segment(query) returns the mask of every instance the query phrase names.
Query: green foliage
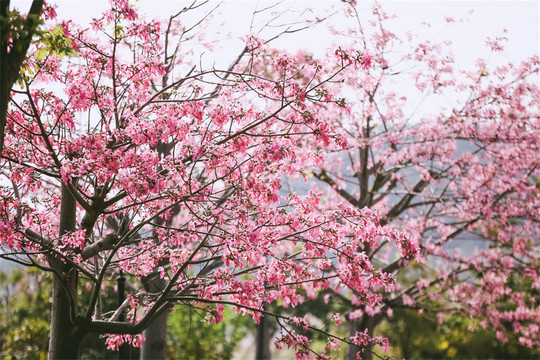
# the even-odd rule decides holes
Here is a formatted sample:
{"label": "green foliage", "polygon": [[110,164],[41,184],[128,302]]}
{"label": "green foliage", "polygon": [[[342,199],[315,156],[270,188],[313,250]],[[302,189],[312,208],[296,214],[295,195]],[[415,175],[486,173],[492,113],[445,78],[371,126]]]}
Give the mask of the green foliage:
{"label": "green foliage", "polygon": [[114,27],[114,31],[115,37],[120,38],[124,36],[125,31],[124,27],[118,24],[117,23]]}
{"label": "green foliage", "polygon": [[[37,28],[35,35],[36,37],[35,42],[37,45],[37,51],[33,57],[36,61],[40,62],[45,60],[49,57],[57,57],[72,56],[76,54],[76,52],[73,48],[71,39],[64,37],[64,28],[58,25],[54,29],[48,30],[41,28]],[[32,66],[25,62],[22,66],[20,72],[20,76],[18,80],[19,85],[23,87],[24,81],[29,82],[33,76],[39,71],[39,65]]]}
{"label": "green foliage", "polygon": [[0,282],[3,286],[2,290],[3,294],[0,310],[0,331],[2,335],[0,343],[0,359],[20,358],[46,359],[47,354],[50,306],[49,302],[51,281],[47,279],[40,279],[37,270],[23,270],[15,269],[9,276],[3,273],[0,274]]}
{"label": "green foliage", "polygon": [[[388,353],[382,352],[376,347],[372,350],[381,356],[390,356],[395,359],[512,359],[540,359],[540,353],[539,349],[530,349],[520,344],[517,337],[510,336],[507,344],[497,340],[494,332],[482,329],[478,321],[457,315],[447,314],[444,322],[440,325],[434,317],[428,314],[419,314],[416,310],[395,308],[393,317],[382,321],[375,330],[375,336],[388,337],[390,344],[390,349]],[[307,314],[312,321],[314,317],[321,321],[324,329],[339,336],[348,337],[347,323],[344,318],[341,325],[337,326],[329,318],[332,313],[338,312],[343,315],[349,308],[334,299],[325,304],[322,292],[319,297],[301,304],[297,307],[289,310],[301,317]],[[402,283],[414,283],[413,279],[427,275],[429,270],[421,264],[413,264],[406,275],[400,274],[408,279],[402,279]],[[517,276],[510,279],[509,284],[512,288],[524,287],[530,289],[527,293],[534,298],[538,297],[537,291],[531,289],[530,279],[526,279],[524,283],[517,281],[522,279]],[[312,349],[321,351],[326,341],[324,334],[314,333],[310,335]],[[346,347],[342,346],[341,351],[335,351],[330,355],[344,358]],[[515,305],[509,301],[500,305],[500,311],[506,307],[514,309]],[[436,302],[430,303],[423,301],[430,308],[440,308],[441,304]],[[271,311],[280,312],[280,309],[271,309]],[[297,328],[297,332],[303,334],[302,330]],[[468,330],[474,326],[475,331]],[[530,302],[528,296],[525,301]]]}
{"label": "green foliage", "polygon": [[223,312],[223,318],[220,324],[211,324],[206,321],[204,310],[196,309],[186,306],[177,306],[172,314],[170,314],[168,319],[167,348],[169,359],[189,359],[222,360],[231,359],[238,344],[247,334],[253,330],[253,320],[248,316],[242,316],[227,308]]}
{"label": "green foliage", "polygon": [[[308,320],[326,332],[342,338],[349,338],[349,331],[345,315],[351,308],[334,298],[330,298],[328,302],[323,299],[326,292],[322,292],[315,298],[309,298],[303,289],[297,292],[306,298],[306,301],[298,304],[293,308],[285,308],[281,302],[270,305],[268,310],[272,313],[287,315],[293,315],[299,317],[308,316]],[[329,338],[325,333],[309,329],[306,332],[301,326],[288,325],[299,334],[307,336],[310,340],[310,349],[322,354]],[[338,350],[331,350],[329,354],[331,358],[344,359],[346,354],[347,346],[340,343],[341,348]],[[277,330],[276,320],[271,316],[266,319],[273,331]],[[341,313],[341,324],[337,326],[334,320],[331,320],[331,316],[337,313]],[[278,357],[287,357],[292,355],[286,351],[278,352]]]}
{"label": "green foliage", "polygon": [[377,335],[388,337],[391,345],[390,355],[397,359],[517,359],[538,359],[540,352],[534,349],[529,349],[519,344],[518,339],[512,336],[505,345],[497,340],[494,333],[481,329],[470,332],[469,327],[473,325],[473,321],[467,318],[457,316],[453,316],[446,320],[442,324],[438,324],[436,320],[426,315],[421,315],[410,309],[395,309],[393,318],[383,321],[377,328]]}
{"label": "green foliage", "polygon": [[[27,15],[32,19],[31,23],[27,21],[27,17],[22,15],[18,10],[8,10],[6,16],[0,16],[0,44],[7,47],[8,52],[20,52],[31,42],[36,43],[37,51],[33,56],[33,60],[42,61],[49,57],[57,57],[72,56],[76,54],[71,39],[65,37],[64,28],[58,25],[51,30],[45,27],[43,22],[37,15],[33,14]],[[30,81],[32,76],[39,70],[25,62],[21,67],[18,82],[22,88],[24,81]]]}
{"label": "green foliage", "polygon": [[[48,273],[43,274],[32,268],[15,269],[7,273],[0,272],[0,280],[2,295],[2,300],[0,308],[0,359],[46,359],[47,357],[50,323],[52,278]],[[104,340],[95,334],[89,334],[84,339],[81,348],[81,359],[109,359],[118,357],[117,353],[106,349]],[[106,292],[106,296],[103,300],[103,309],[113,308],[116,301],[116,295],[110,286],[110,291]],[[83,302],[88,302],[90,293],[79,288],[79,296]],[[138,349],[134,349],[132,358],[138,358]]]}
{"label": "green foliage", "polygon": [[[5,360],[14,358],[23,359],[47,359],[47,354],[50,323],[52,278],[47,274],[43,275],[35,269],[15,269],[7,273],[0,273],[0,280],[2,295],[0,310],[0,359]],[[170,358],[201,359],[231,359],[238,343],[249,332],[253,332],[253,320],[247,316],[241,316],[229,309],[224,310],[224,318],[219,325],[207,323],[203,318],[204,312],[184,306],[178,306],[175,312],[170,314],[168,322],[168,352]],[[117,352],[107,350],[103,340],[97,334],[89,334],[84,339],[81,348],[80,359],[113,359],[119,357]],[[117,302],[113,286],[109,286],[101,302],[101,307],[105,314],[112,311]],[[82,288],[77,291],[81,302],[86,304],[91,293]],[[131,348],[131,359],[139,359],[139,349]]]}
{"label": "green foliage", "polygon": [[35,56],[38,61],[44,60],[47,56],[60,57],[75,55],[75,51],[73,48],[72,40],[64,36],[64,28],[58,25],[52,30],[43,30],[38,33],[39,48]]}

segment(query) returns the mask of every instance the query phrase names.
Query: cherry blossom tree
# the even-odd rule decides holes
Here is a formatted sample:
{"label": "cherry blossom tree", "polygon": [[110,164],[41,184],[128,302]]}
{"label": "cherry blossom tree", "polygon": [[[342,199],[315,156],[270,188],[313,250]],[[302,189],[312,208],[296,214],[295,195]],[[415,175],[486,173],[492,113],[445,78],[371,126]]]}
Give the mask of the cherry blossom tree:
{"label": "cherry blossom tree", "polygon": [[[184,15],[199,7],[194,3],[163,21],[146,19],[126,0],[113,0],[109,9],[86,29],[70,21],[54,19],[54,11],[49,12],[52,34],[61,33],[62,42],[32,44],[19,87],[13,88],[8,110],[0,192],[0,235],[2,258],[53,273],[52,305],[49,358],[78,358],[80,343],[88,333],[107,335],[108,348],[116,349],[125,342],[139,347],[143,339],[140,333],[177,304],[207,312],[209,323],[219,323],[226,305],[258,322],[266,303],[278,302],[292,307],[302,301],[299,291],[317,292],[339,278],[339,288],[361,293],[395,289],[394,278],[376,269],[363,249],[370,242],[391,241],[405,257],[416,257],[417,247],[401,232],[381,225],[376,213],[345,202],[327,210],[320,210],[320,194],[281,193],[283,176],[306,176],[308,169],[324,164],[326,151],[348,148],[345,137],[317,109],[346,114],[347,108],[329,93],[335,84],[343,81],[348,68],[360,73],[369,72],[371,59],[367,51],[338,48],[329,64],[271,49],[270,42],[249,34],[237,59],[223,70],[202,65],[197,47],[188,44],[190,39],[203,44],[200,30],[205,18],[188,28]],[[295,349],[297,357],[324,356],[340,342],[387,346],[386,340],[361,333],[343,339],[329,333],[325,354],[314,354],[301,330],[316,329],[306,318],[279,316],[282,335],[275,344]],[[104,291],[114,286],[117,274],[127,277],[128,296],[119,307],[108,307],[100,300]],[[367,297],[363,303],[374,308],[379,304],[377,297]],[[288,27],[281,34],[300,29]],[[84,302],[81,292],[91,293]]]}
{"label": "cherry blossom tree", "polygon": [[[475,68],[468,70],[455,69],[449,43],[420,39],[412,35],[404,37],[389,30],[390,16],[376,3],[368,20],[359,15],[352,1],[347,13],[359,24],[347,33],[350,42],[332,54],[343,60],[350,48],[370,54],[371,67],[369,71],[359,71],[350,67],[344,70],[345,83],[326,88],[329,97],[343,106],[346,112],[335,112],[333,107],[317,107],[317,116],[327,118],[328,126],[343,137],[344,149],[321,147],[325,160],[310,170],[312,191],[323,196],[316,207],[323,213],[343,203],[378,217],[380,225],[351,238],[382,280],[391,277],[400,280],[385,292],[371,286],[362,286],[361,291],[342,288],[343,275],[335,262],[326,264],[328,271],[337,275],[324,293],[328,301],[338,301],[350,309],[346,315],[351,338],[362,336],[370,339],[377,324],[399,307],[409,307],[443,322],[448,313],[473,318],[479,327],[492,329],[503,343],[512,332],[525,347],[539,347],[540,309],[537,302],[540,285],[539,250],[540,107],[540,90],[538,86],[539,56],[524,59],[521,63],[491,66],[487,60],[478,59]],[[403,231],[411,241],[397,244],[401,251],[396,252],[392,242],[378,235],[378,231]],[[356,346],[350,346],[346,357],[354,360],[358,354],[370,359],[369,342],[355,341]],[[494,55],[504,50],[505,33],[498,37],[486,40]],[[399,255],[408,253],[412,255],[407,260]],[[448,24],[460,21],[447,17]],[[304,76],[304,85],[310,82],[309,76]],[[290,188],[298,188],[293,178]],[[315,145],[308,138],[304,144]],[[336,30],[336,38],[344,34]]]}
{"label": "cherry blossom tree", "polygon": [[[387,29],[388,17],[377,4],[367,23],[356,12],[353,1],[344,6],[359,26],[346,32],[334,28],[337,42],[321,60],[303,51],[293,54],[270,47],[275,36],[264,39],[249,33],[236,59],[222,69],[202,63],[200,43],[213,50],[201,31],[208,12],[191,24],[188,17],[202,5],[194,3],[163,21],[145,19],[128,1],[114,0],[108,10],[87,29],[68,21],[51,19],[51,34],[61,33],[61,40],[32,45],[19,88],[12,89],[2,160],[0,239],[5,259],[53,273],[53,301],[49,358],[76,358],[83,338],[88,333],[107,334],[107,344],[114,349],[125,343],[141,345],[141,333],[178,304],[207,312],[209,323],[220,322],[225,306],[259,321],[261,314],[275,317],[280,331],[275,346],[294,348],[298,358],[327,357],[344,342],[350,344],[348,358],[371,357],[373,345],[388,348],[386,339],[374,337],[373,328],[396,307],[409,307],[442,320],[450,312],[477,319],[479,326],[494,328],[502,342],[511,330],[526,346],[537,347],[540,313],[535,301],[540,286],[538,265],[539,89],[535,81],[540,60],[535,56],[517,65],[491,66],[481,59],[474,70],[456,71],[447,44],[398,36]],[[342,302],[350,309],[344,319],[337,313],[330,316],[335,323],[347,320],[350,336],[340,337],[318,328],[329,339],[322,353],[312,352],[306,331],[316,329],[308,317],[268,313],[264,305],[272,303],[289,308],[317,295]],[[128,296],[122,305],[112,308],[101,303],[102,293],[113,286],[119,273],[127,278]],[[409,102],[441,103],[446,104],[421,115]],[[283,29],[277,36],[293,32],[321,19],[315,17]],[[502,51],[503,37],[488,41],[494,52]],[[404,97],[396,84],[413,84]],[[91,293],[89,302],[78,295],[82,290]]]}

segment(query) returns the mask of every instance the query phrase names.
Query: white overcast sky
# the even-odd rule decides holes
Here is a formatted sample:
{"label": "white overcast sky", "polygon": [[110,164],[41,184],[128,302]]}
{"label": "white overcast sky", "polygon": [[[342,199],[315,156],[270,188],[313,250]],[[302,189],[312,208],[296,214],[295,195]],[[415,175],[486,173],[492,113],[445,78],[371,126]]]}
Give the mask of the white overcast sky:
{"label": "white overcast sky", "polygon": [[[449,39],[454,42],[453,49],[458,65],[472,65],[478,57],[488,57],[488,52],[484,45],[485,36],[494,36],[500,34],[503,28],[507,29],[509,41],[503,56],[508,60],[516,62],[528,56],[540,53],[540,1],[413,1],[380,1],[385,11],[398,16],[392,29],[398,35],[410,30],[428,38]],[[222,13],[216,16],[216,24],[224,23],[218,28],[224,32],[230,32],[237,38],[249,32],[252,10],[268,6],[272,1],[238,1],[224,0],[221,5]],[[88,23],[92,17],[97,17],[109,5],[107,0],[63,0],[55,2],[59,5],[57,12],[61,18],[70,19],[78,23]],[[321,26],[314,30],[285,38],[273,45],[293,49],[304,48],[316,52],[322,51],[332,39]],[[166,17],[192,1],[139,0],[140,6],[149,17]],[[339,7],[344,5],[338,0],[298,1],[285,0],[282,5],[298,9],[306,8],[323,9],[333,5]],[[470,22],[453,26],[445,29],[444,16],[460,18],[465,17],[472,8],[475,12],[469,16]],[[361,17],[368,17],[371,1],[358,0],[358,10]],[[12,5],[25,12],[30,2],[26,0],[13,0]],[[420,24],[425,21],[429,22],[433,25],[429,31]],[[345,18],[334,18],[330,21],[342,22]],[[231,57],[236,52],[231,47]]]}
{"label": "white overcast sky", "polygon": [[[475,71],[477,58],[487,59],[488,68],[512,62],[517,63],[530,56],[540,54],[540,0],[532,1],[415,1],[379,1],[386,12],[398,16],[392,22],[390,28],[397,36],[405,36],[408,31],[418,35],[420,39],[428,39],[440,41],[451,40],[456,69]],[[205,52],[199,58],[204,67],[213,66],[220,68],[228,67],[231,61],[236,58],[244,45],[241,37],[250,33],[253,11],[267,7],[276,2],[267,0],[227,0],[219,2],[211,0],[208,9],[217,4],[221,4],[208,28],[204,30],[209,41],[218,33],[221,38],[229,32],[232,40],[220,42],[215,50],[200,49]],[[274,42],[272,46],[294,52],[300,49],[305,49],[320,56],[334,40],[324,24],[308,30],[283,37]],[[56,0],[58,16],[63,19],[68,19],[87,27],[92,18],[98,17],[109,5],[108,0]],[[422,97],[414,94],[406,83],[396,84],[399,92],[407,94],[409,100],[405,109],[406,114],[414,114],[417,119],[428,116],[442,107],[455,105],[455,99],[432,99],[425,103]],[[167,18],[192,2],[176,0],[139,0],[140,15],[150,18]],[[346,6],[339,0],[323,0],[301,1],[283,0],[277,10],[289,10],[284,14],[288,21],[294,20],[299,12],[312,8],[316,14],[332,7],[340,8]],[[506,35],[509,40],[503,53],[491,54],[485,42],[487,36],[495,37],[502,34],[503,29],[509,31]],[[372,1],[358,0],[357,9],[363,25],[370,18]],[[351,18],[338,16],[328,19],[330,23],[344,27]],[[22,12],[29,8],[30,0],[12,0],[12,6],[18,6]],[[469,18],[467,22],[448,25],[444,17]],[[253,23],[261,24],[269,15],[259,15]],[[193,14],[193,18],[188,18],[184,21],[198,21],[201,15]],[[422,25],[425,21],[433,25],[429,28]],[[268,32],[262,38],[269,39]]]}
{"label": "white overcast sky", "polygon": [[[440,41],[451,40],[456,69],[475,71],[477,58],[487,59],[488,68],[511,62],[517,63],[530,56],[540,54],[540,0],[532,1],[444,1],[440,0],[422,1],[393,0],[395,1],[379,1],[386,12],[398,16],[392,21],[390,29],[398,36],[404,36],[409,31],[418,35],[420,39],[428,39]],[[214,66],[218,68],[227,67],[245,45],[241,37],[250,33],[253,11],[267,7],[276,2],[268,0],[225,0],[220,2],[211,0],[207,10],[220,3],[220,10],[214,13],[214,17],[208,28],[204,30],[209,41],[217,36],[223,38],[224,34],[230,33],[232,40],[220,42],[215,50],[201,49],[204,53],[199,57],[203,67]],[[274,42],[272,46],[294,52],[300,49],[305,49],[320,56],[334,40],[324,24],[311,29],[281,38]],[[98,17],[109,5],[108,0],[58,0],[58,17],[87,26],[92,18]],[[407,94],[408,100],[405,110],[406,114],[414,112],[416,119],[428,116],[434,111],[453,103],[455,99],[432,99],[425,103],[422,96],[415,95],[407,83],[398,83],[398,92]],[[283,0],[277,10],[289,10],[284,14],[288,21],[295,20],[298,13],[307,9],[313,9],[316,14],[332,7],[341,8],[345,6],[340,0]],[[166,18],[193,2],[182,0],[139,0],[140,15],[150,18]],[[502,34],[503,29],[509,31],[506,35],[509,40],[503,53],[491,54],[485,42],[487,36],[495,37]],[[357,9],[363,25],[370,18],[372,1],[358,0]],[[338,16],[328,19],[330,23],[343,27],[351,18]],[[22,12],[29,8],[30,0],[12,0],[12,6],[19,7]],[[449,27],[444,17],[469,18],[468,22],[453,24]],[[264,23],[268,15],[258,15],[253,24]],[[201,16],[194,13],[192,18],[186,18],[186,22],[197,22]],[[428,28],[421,24],[427,21],[433,25]],[[262,38],[269,39],[268,32]]]}

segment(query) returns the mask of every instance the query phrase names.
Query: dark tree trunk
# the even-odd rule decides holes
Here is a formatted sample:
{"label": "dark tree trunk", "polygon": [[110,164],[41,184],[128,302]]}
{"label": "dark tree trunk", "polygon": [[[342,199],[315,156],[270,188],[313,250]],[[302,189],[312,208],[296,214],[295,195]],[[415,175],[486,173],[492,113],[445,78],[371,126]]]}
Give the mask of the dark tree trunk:
{"label": "dark tree trunk", "polygon": [[[0,154],[2,153],[4,142],[7,111],[11,93],[11,89],[16,80],[18,79],[21,67],[26,57],[26,53],[39,23],[39,18],[44,4],[44,0],[34,0],[29,11],[24,27],[24,31],[20,33],[20,37],[14,37],[12,48],[8,53],[8,34],[0,33]],[[0,16],[6,19],[9,8],[10,0],[0,0]],[[0,26],[0,30],[8,28]]]}
{"label": "dark tree trunk", "polygon": [[256,351],[255,360],[270,360],[271,358],[270,346],[271,336],[271,326],[270,321],[272,320],[268,317],[263,315],[261,318],[260,322],[257,326],[256,339]]}
{"label": "dark tree trunk", "polygon": [[[354,336],[358,330],[358,332],[362,332],[366,329],[368,329],[368,334],[372,337],[377,324],[382,320],[381,316],[370,317],[365,315],[359,319],[351,321],[352,320],[348,320],[349,330],[349,335]],[[365,347],[359,346],[349,345],[346,356],[346,360],[355,360],[358,358],[356,356],[359,351],[363,360],[372,360],[373,357],[371,351],[371,347]]]}
{"label": "dark tree trunk", "polygon": [[[49,346],[48,359],[77,359],[79,356],[80,346],[85,334],[81,329],[74,325],[71,312],[72,302],[70,296],[76,296],[76,288],[71,286],[72,282],[76,284],[76,276],[68,275],[67,281],[61,281],[55,276],[53,280],[52,308],[51,315],[51,325]],[[70,288],[66,291],[66,282]]]}
{"label": "dark tree trunk", "polygon": [[[84,330],[75,324],[75,320],[77,315],[77,289],[78,275],[76,269],[51,256],[48,260],[50,264],[56,273],[53,279],[53,286],[51,320],[48,357],[50,360],[55,359],[77,359],[79,355],[80,346],[83,339],[86,334]],[[60,236],[69,231],[75,230],[76,220],[76,202],[66,185],[62,185],[59,233]]]}

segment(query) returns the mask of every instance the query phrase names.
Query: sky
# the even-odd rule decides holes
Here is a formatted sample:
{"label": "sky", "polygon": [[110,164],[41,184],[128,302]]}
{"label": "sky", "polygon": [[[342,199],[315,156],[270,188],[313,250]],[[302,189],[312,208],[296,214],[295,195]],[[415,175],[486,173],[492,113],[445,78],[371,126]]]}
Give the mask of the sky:
{"label": "sky", "polygon": [[[443,1],[439,0],[419,1],[393,0],[380,2],[388,13],[398,15],[392,30],[398,34],[411,31],[427,38],[452,40],[457,65],[471,66],[480,57],[488,57],[488,51],[484,46],[485,36],[497,36],[503,28],[507,28],[509,41],[505,52],[502,56],[507,60],[516,62],[528,56],[540,53],[540,1]],[[210,0],[211,7],[221,3],[219,11],[214,14],[213,29],[207,29],[209,33],[220,31],[230,33],[235,40],[251,32],[250,28],[253,11],[267,7],[275,2],[266,0],[251,1],[227,0],[219,2]],[[92,17],[97,17],[108,5],[108,0],[62,0],[55,2],[59,5],[57,11],[60,18],[70,19],[78,23],[88,23]],[[323,26],[279,39],[274,45],[291,50],[305,48],[316,53],[322,52],[333,39]],[[301,12],[311,8],[315,12],[334,7],[338,8],[345,5],[339,0],[323,0],[301,1],[284,0],[278,9],[285,9],[291,20]],[[168,0],[139,0],[138,4],[149,17],[165,17],[187,5],[192,1]],[[239,40],[234,43],[228,44],[219,57],[226,59],[236,53],[235,49],[243,46]],[[366,17],[370,13],[371,2],[359,0],[357,8],[361,18]],[[449,27],[443,19],[448,16],[459,18],[468,17],[470,21]],[[13,0],[11,6],[16,6],[23,10],[29,8],[30,0]],[[255,27],[266,21],[267,11],[253,20]],[[337,16],[330,19],[331,23],[342,24],[352,20]],[[433,26],[428,29],[421,24],[427,20]],[[472,8],[474,13],[468,14]]]}

